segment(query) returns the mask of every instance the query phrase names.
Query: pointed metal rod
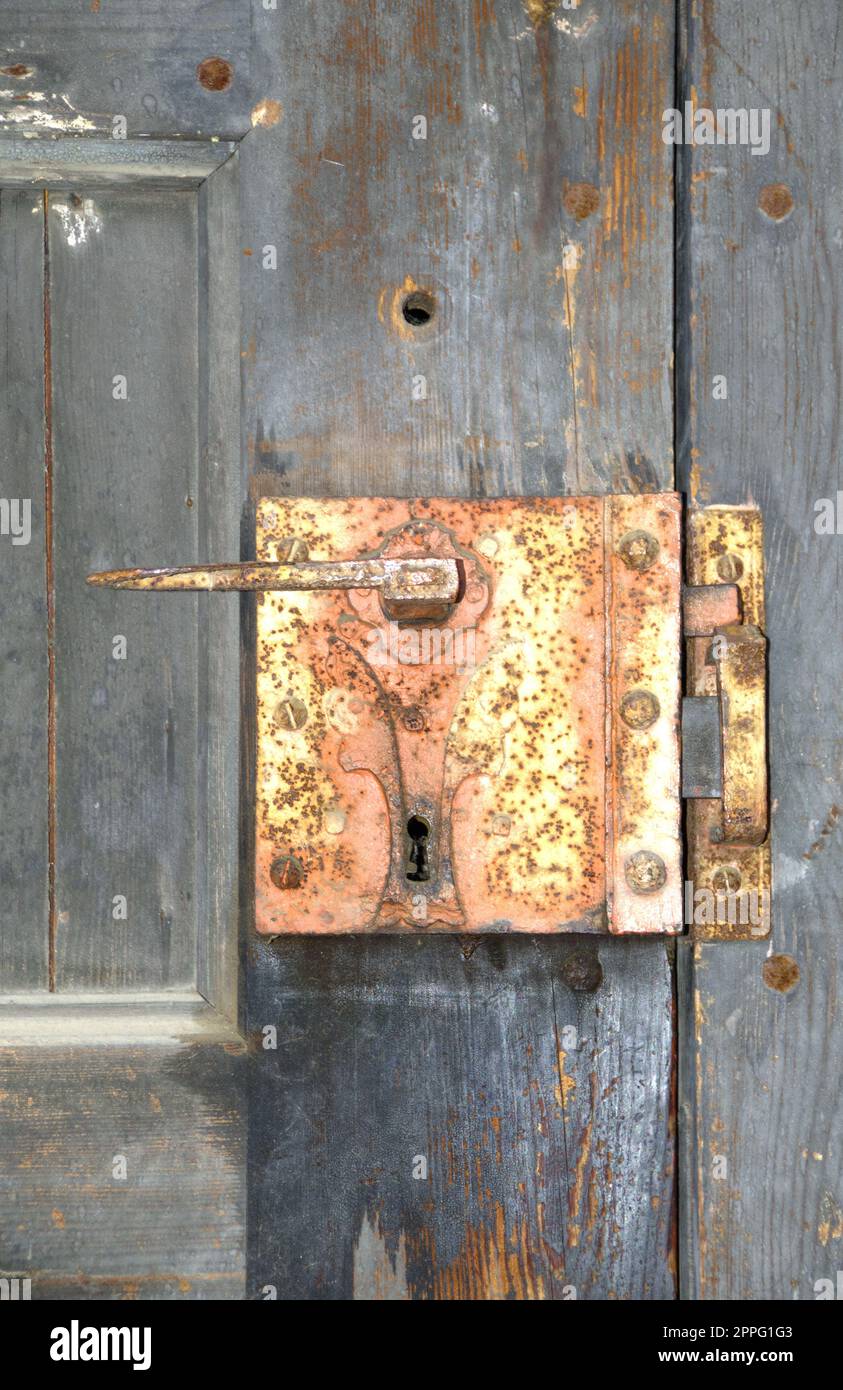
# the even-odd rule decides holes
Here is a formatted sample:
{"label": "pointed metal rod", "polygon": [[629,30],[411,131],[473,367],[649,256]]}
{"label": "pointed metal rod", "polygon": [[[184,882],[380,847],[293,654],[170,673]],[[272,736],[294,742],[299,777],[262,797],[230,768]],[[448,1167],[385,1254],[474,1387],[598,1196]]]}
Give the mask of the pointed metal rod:
{"label": "pointed metal rod", "polygon": [[458,563],[454,559],[420,558],[361,559],[346,561],[304,561],[295,563],[251,562],[105,571],[89,575],[86,582],[97,587],[160,591],[201,591],[216,590],[285,591],[379,589],[390,603],[451,604],[459,598],[460,578]]}

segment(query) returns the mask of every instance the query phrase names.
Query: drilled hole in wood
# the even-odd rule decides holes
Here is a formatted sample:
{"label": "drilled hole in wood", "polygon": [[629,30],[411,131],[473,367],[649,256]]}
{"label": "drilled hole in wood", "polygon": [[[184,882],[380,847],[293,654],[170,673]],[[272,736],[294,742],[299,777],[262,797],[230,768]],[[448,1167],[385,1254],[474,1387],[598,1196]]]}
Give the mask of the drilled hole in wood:
{"label": "drilled hole in wood", "polygon": [[431,321],[435,313],[436,303],[434,296],[427,290],[416,290],[406,296],[402,305],[402,314],[406,322],[414,327],[424,327]]}
{"label": "drilled hole in wood", "polygon": [[431,828],[429,822],[420,816],[412,815],[407,822],[407,831],[410,841],[408,858],[411,866],[407,873],[408,880],[416,882],[427,882],[430,876],[428,842]]}

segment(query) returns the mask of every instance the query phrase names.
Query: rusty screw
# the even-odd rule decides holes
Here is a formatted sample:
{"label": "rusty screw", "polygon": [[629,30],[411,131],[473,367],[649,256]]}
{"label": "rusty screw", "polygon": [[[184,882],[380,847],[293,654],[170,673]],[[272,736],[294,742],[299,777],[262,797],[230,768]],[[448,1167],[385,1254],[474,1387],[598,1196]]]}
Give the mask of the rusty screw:
{"label": "rusty screw", "polygon": [[561,972],[564,983],[574,991],[591,993],[597,990],[602,982],[603,976],[602,966],[597,955],[586,950],[576,950],[569,954],[562,965]]}
{"label": "rusty screw", "polygon": [[744,570],[743,563],[739,557],[733,554],[723,554],[718,558],[716,566],[717,573],[721,580],[733,583],[738,581],[742,577]]}
{"label": "rusty screw", "polygon": [[726,865],[716,869],[712,876],[712,887],[717,893],[736,892],[741,888],[742,878],[740,872],[735,865]]}
{"label": "rusty screw", "polygon": [[651,534],[641,529],[626,533],[621,539],[618,546],[618,552],[625,565],[636,572],[642,572],[647,570],[654,564],[660,549],[658,540]]}
{"label": "rusty screw", "polygon": [[304,880],[304,868],[300,861],[290,854],[277,857],[272,863],[270,869],[270,878],[275,887],[281,890],[298,889]]}
{"label": "rusty screw", "polygon": [[627,861],[625,867],[626,881],[633,892],[643,894],[654,893],[661,889],[666,881],[666,869],[663,860],[652,851],[642,850],[632,855]]}
{"label": "rusty screw", "polygon": [[422,732],[425,728],[425,720],[423,712],[416,706],[410,706],[403,713],[402,722],[405,729],[411,732]]}
{"label": "rusty screw", "polygon": [[290,731],[298,730],[307,722],[308,714],[308,709],[303,701],[293,696],[280,701],[275,712],[277,722],[281,728]]}
{"label": "rusty screw", "polygon": [[635,730],[643,730],[648,728],[658,719],[660,712],[659,702],[655,695],[645,689],[637,689],[628,692],[622,699],[620,707],[620,715],[627,726]]}

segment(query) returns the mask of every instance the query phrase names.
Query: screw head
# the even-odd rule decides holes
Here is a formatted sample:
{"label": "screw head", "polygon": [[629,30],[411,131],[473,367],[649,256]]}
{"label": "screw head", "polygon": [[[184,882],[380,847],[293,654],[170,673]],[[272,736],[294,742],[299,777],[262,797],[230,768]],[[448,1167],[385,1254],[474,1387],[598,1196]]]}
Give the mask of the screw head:
{"label": "screw head", "polygon": [[567,986],[577,992],[595,992],[603,980],[603,970],[597,954],[583,949],[574,951],[566,957],[561,968],[562,979]]}
{"label": "screw head", "polygon": [[426,723],[423,711],[417,706],[410,706],[404,710],[402,717],[403,728],[411,732],[423,732],[426,726]]}
{"label": "screw head", "polygon": [[744,573],[744,566],[742,560],[736,555],[727,553],[718,557],[716,567],[719,578],[725,582],[738,582]]}
{"label": "screw head", "polygon": [[627,567],[637,572],[647,571],[655,562],[660,550],[659,542],[652,534],[642,530],[636,530],[627,533],[622,537],[618,545],[618,553]]}
{"label": "screw head", "polygon": [[216,92],[227,90],[231,85],[233,78],[233,68],[230,62],[218,56],[214,56],[206,59],[199,64],[196,71],[199,83],[207,90]]}
{"label": "screw head", "polygon": [[294,731],[300,729],[308,720],[308,709],[303,701],[291,696],[279,701],[275,711],[275,719],[280,728],[287,731]]}
{"label": "screw head", "polygon": [[304,880],[305,874],[304,867],[300,861],[291,855],[285,855],[275,858],[270,867],[270,878],[275,887],[281,890],[298,889]]}
{"label": "screw head", "polygon": [[714,871],[711,881],[713,889],[717,892],[736,892],[741,888],[742,876],[736,865],[723,865]]}
{"label": "screw head", "polygon": [[635,689],[628,692],[621,701],[620,710],[621,717],[628,727],[637,730],[643,730],[651,726],[658,719],[660,712],[659,701],[652,692],[642,689]]}
{"label": "screw head", "polygon": [[635,853],[626,861],[625,870],[626,881],[633,892],[644,894],[657,892],[665,885],[667,875],[664,861],[656,854],[646,849]]}

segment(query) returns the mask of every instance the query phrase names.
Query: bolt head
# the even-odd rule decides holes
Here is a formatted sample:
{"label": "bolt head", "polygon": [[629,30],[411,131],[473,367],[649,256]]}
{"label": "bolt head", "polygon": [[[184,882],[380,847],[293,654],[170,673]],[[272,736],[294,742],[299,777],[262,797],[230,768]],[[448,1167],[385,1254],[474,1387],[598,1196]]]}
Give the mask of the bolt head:
{"label": "bolt head", "polygon": [[280,700],[275,711],[276,723],[281,730],[294,731],[303,727],[308,718],[308,708],[300,698],[289,696]]}
{"label": "bolt head", "polygon": [[714,871],[711,881],[714,891],[719,893],[736,892],[740,889],[742,881],[741,873],[736,865],[723,865]]}
{"label": "bolt head", "polygon": [[577,992],[594,992],[599,988],[603,978],[603,971],[597,953],[582,949],[574,951],[566,957],[561,968],[562,979],[567,986]]}
{"label": "bolt head", "polygon": [[626,862],[625,869],[626,882],[633,892],[641,894],[655,893],[665,885],[667,875],[664,861],[656,854],[646,849],[633,854]]}
{"label": "bolt head", "polygon": [[270,878],[275,887],[282,891],[299,888],[304,881],[305,873],[303,863],[291,855],[286,855],[275,858],[270,867]]}
{"label": "bolt head", "polygon": [[717,574],[722,581],[733,583],[739,581],[744,572],[744,566],[742,560],[734,554],[724,554],[719,556],[716,565]]}
{"label": "bolt head", "polygon": [[635,689],[626,693],[621,701],[620,710],[621,717],[627,726],[635,730],[643,730],[648,728],[659,718],[660,710],[659,701],[652,692],[642,689]]}
{"label": "bolt head", "polygon": [[651,533],[641,530],[636,530],[627,533],[622,537],[618,545],[618,553],[626,566],[630,569],[637,572],[643,572],[649,569],[655,562],[659,554],[660,548],[658,540]]}

